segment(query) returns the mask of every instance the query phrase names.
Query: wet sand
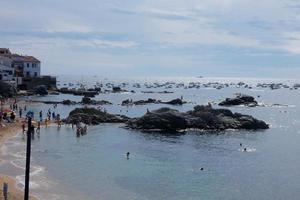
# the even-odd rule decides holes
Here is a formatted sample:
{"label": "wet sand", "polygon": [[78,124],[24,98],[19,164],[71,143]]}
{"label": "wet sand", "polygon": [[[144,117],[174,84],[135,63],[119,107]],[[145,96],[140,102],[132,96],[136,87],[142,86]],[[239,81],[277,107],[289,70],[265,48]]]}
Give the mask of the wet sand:
{"label": "wet sand", "polygon": [[[18,117],[18,113],[15,112],[16,116],[16,118],[15,122],[11,123],[7,123],[3,122],[0,126],[0,150],[4,144],[6,140],[16,135],[21,132],[22,132],[22,122],[24,119]],[[11,200],[23,200],[24,198],[24,191],[17,187],[15,178],[7,175],[1,174],[0,175],[0,200],[4,199],[3,196],[3,190],[2,192],[4,182],[8,183],[8,199]],[[23,102],[18,102],[19,105],[23,106],[27,103]],[[34,200],[38,199],[35,197],[30,197],[30,199]],[[6,108],[10,106],[7,104],[2,107]],[[0,162],[2,162],[2,158],[0,156]]]}

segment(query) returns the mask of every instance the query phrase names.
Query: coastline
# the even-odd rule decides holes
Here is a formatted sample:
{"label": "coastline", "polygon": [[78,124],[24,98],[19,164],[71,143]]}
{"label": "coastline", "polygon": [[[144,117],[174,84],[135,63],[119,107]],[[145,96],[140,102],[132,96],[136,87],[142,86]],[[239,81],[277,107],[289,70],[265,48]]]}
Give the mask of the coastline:
{"label": "coastline", "polygon": [[[4,182],[8,183],[9,187],[8,192],[9,198],[7,199],[12,200],[22,200],[24,199],[23,192],[21,189],[16,186],[16,178],[14,177],[12,177],[6,174],[0,174],[0,199],[2,199],[2,187]],[[22,124],[20,120],[20,118],[17,118],[15,123],[9,124],[5,123],[5,127],[1,127],[0,132],[0,147],[1,149],[6,140],[16,135],[22,131]],[[39,198],[33,197],[35,196],[30,196],[30,199],[32,200],[36,200]],[[2,159],[0,155],[0,162],[2,162]]]}

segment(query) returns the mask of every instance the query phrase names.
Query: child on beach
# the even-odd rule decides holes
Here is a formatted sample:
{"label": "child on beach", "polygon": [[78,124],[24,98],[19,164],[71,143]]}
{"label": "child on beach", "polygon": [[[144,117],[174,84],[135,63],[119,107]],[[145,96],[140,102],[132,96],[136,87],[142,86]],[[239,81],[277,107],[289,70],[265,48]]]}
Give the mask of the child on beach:
{"label": "child on beach", "polygon": [[48,118],[46,118],[45,121],[45,126],[48,127]]}

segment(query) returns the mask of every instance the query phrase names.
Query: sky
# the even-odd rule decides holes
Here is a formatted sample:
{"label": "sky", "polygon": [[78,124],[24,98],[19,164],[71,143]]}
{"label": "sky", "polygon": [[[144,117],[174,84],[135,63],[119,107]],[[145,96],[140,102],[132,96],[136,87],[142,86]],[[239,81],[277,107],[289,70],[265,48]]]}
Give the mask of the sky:
{"label": "sky", "polygon": [[0,46],[10,48],[12,52],[34,56],[42,61],[42,73],[54,75],[64,74],[79,75],[97,75],[123,77],[138,76],[222,76],[261,77],[300,78],[300,1],[295,0],[141,0],[13,0],[0,0]]}

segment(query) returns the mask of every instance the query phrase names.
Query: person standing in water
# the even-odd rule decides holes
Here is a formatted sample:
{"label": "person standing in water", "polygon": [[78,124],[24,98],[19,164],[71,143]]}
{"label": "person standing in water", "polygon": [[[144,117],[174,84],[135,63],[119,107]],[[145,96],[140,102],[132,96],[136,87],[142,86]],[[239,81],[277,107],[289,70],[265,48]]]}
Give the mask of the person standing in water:
{"label": "person standing in water", "polygon": [[127,152],[126,156],[128,161],[130,153],[131,152]]}

